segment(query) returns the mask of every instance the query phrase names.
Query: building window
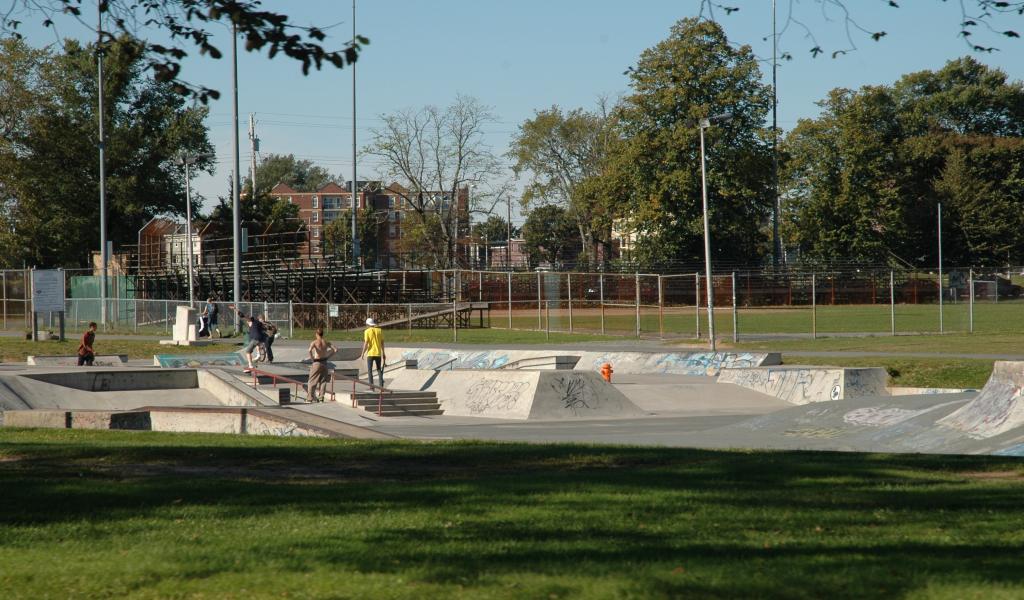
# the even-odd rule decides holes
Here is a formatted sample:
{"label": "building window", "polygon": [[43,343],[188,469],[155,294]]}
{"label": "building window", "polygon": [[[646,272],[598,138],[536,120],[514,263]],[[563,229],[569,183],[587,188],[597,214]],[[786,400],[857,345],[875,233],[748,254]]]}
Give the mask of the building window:
{"label": "building window", "polygon": [[314,223],[318,223],[319,221],[319,212],[313,212],[312,216],[312,220]]}
{"label": "building window", "polygon": [[293,199],[292,196],[289,196],[288,199],[288,203],[291,204],[293,203]]}
{"label": "building window", "polygon": [[397,236],[397,228],[395,225],[391,225],[390,228],[390,237],[394,238],[395,237]]}
{"label": "building window", "polygon": [[319,201],[318,196],[314,195],[312,197],[312,208],[315,209],[319,207],[318,204]]}
{"label": "building window", "polygon": [[319,238],[320,236],[320,228],[318,227],[314,227],[312,231],[313,231],[313,237],[315,238]]}
{"label": "building window", "polygon": [[396,201],[395,197],[389,195],[388,200],[388,207],[392,209],[395,207]]}

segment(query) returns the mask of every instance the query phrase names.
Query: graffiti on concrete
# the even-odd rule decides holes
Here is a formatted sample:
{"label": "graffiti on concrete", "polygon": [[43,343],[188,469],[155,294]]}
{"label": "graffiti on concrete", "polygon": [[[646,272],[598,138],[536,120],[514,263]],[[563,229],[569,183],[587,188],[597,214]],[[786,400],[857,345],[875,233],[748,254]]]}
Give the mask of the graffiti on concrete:
{"label": "graffiti on concrete", "polygon": [[245,364],[241,356],[235,353],[228,354],[188,355],[155,355],[156,362],[163,368],[193,368],[215,366],[242,366]]}
{"label": "graffiti on concrete", "polygon": [[563,408],[573,413],[574,416],[579,416],[581,410],[587,409],[592,410],[597,407],[593,404],[597,398],[587,386],[585,381],[581,376],[577,375],[554,379],[551,383],[551,387],[558,395]]}
{"label": "graffiti on concrete", "polygon": [[1022,389],[1004,382],[989,381],[976,398],[957,411],[938,421],[940,425],[960,431],[975,439],[983,439],[1000,434],[1024,423],[1024,405],[1021,401]]}
{"label": "graffiti on concrete", "polygon": [[747,352],[733,353],[710,352],[672,353],[609,352],[597,355],[589,362],[596,371],[605,363],[611,363],[619,373],[649,373],[712,376],[716,375],[724,368],[739,368],[757,366],[763,363],[767,355],[763,353],[751,353]]}
{"label": "graffiti on concrete", "polygon": [[476,382],[466,391],[466,406],[472,414],[481,414],[492,411],[505,412],[514,409],[523,398],[525,391],[529,391],[530,383],[525,381],[508,381],[484,378]]}
{"label": "graffiti on concrete", "polygon": [[419,349],[403,351],[403,360],[417,360],[417,368],[427,370],[440,368],[445,370],[466,369],[497,369],[509,362],[508,354],[501,351],[491,351],[464,353],[453,351],[441,351]]}
{"label": "graffiti on concrete", "polygon": [[858,426],[877,427],[886,427],[893,426],[951,405],[960,404],[960,400],[937,404],[923,409],[915,410],[885,406],[876,406],[864,407],[852,410],[844,414],[843,419],[847,424]]}

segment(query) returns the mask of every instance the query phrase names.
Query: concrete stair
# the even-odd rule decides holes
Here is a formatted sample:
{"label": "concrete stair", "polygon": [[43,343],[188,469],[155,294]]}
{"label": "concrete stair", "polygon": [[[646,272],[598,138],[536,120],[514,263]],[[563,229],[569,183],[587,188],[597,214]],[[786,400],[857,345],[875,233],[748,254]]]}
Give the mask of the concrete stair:
{"label": "concrete stair", "polygon": [[356,406],[370,413],[377,414],[378,401],[381,407],[381,416],[425,416],[440,415],[444,412],[437,399],[436,392],[428,391],[388,391],[383,394],[382,400],[379,392],[364,392],[348,393],[349,400],[354,402]]}

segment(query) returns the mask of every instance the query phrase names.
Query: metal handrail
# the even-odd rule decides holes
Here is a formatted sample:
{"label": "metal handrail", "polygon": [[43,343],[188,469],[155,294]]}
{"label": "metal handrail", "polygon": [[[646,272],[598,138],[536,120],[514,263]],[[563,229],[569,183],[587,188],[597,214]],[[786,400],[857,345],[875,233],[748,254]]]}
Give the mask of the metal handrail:
{"label": "metal handrail", "polygon": [[[459,360],[459,357],[454,357],[440,364],[430,368],[429,370],[440,371],[442,367],[452,364]],[[452,368],[448,370],[453,370]]]}
{"label": "metal handrail", "polygon": [[258,389],[258,379],[260,375],[272,378],[272,385],[276,388],[278,380],[293,384],[296,386],[295,393],[295,397],[298,398],[298,389],[301,387],[307,390],[307,400],[309,399],[308,388],[306,384],[297,380],[278,374],[257,369],[254,368],[250,370],[253,376],[253,385],[254,389]]}
{"label": "metal handrail", "polygon": [[[368,387],[372,390],[378,391],[378,401],[377,416],[382,416],[382,405],[383,397],[385,393],[391,394],[393,391],[386,388],[362,381],[361,379],[355,378],[343,374],[339,376],[344,380],[350,380],[352,383],[352,392],[351,396],[352,404],[352,408],[356,408],[356,399],[355,397],[357,384]],[[332,397],[335,395],[334,386],[335,380],[339,377],[334,369],[331,372],[331,391]]]}

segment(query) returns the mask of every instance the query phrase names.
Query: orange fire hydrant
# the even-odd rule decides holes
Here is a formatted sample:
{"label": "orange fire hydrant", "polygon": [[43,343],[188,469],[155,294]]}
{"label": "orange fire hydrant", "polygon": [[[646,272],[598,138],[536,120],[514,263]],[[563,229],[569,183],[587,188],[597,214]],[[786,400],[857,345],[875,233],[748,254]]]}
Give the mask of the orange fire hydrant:
{"label": "orange fire hydrant", "polygon": [[601,368],[600,372],[604,380],[610,383],[612,378],[613,369],[610,363],[604,363]]}

